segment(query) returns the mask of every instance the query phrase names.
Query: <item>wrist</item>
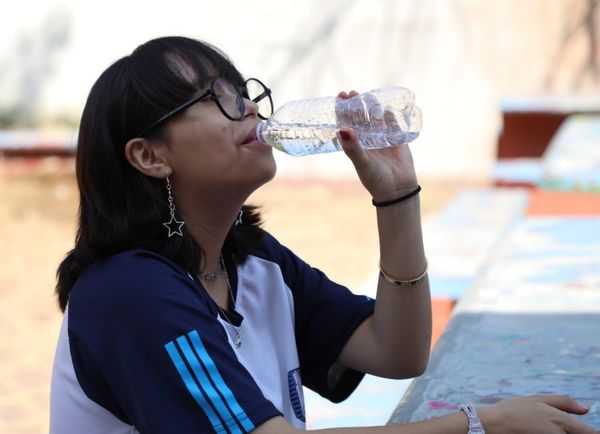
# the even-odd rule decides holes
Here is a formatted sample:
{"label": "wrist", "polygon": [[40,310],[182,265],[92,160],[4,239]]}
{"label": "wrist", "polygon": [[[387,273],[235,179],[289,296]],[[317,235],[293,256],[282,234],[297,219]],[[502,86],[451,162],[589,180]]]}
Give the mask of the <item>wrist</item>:
{"label": "wrist", "polygon": [[475,407],[472,404],[460,405],[460,411],[464,413],[468,420],[468,424],[469,428],[467,434],[485,434],[485,430],[483,425],[478,415]]}
{"label": "wrist", "polygon": [[374,206],[379,208],[391,206],[396,204],[410,199],[418,195],[421,190],[421,185],[416,186],[408,190],[403,190],[393,196],[387,195],[387,199],[383,200],[379,200],[376,196],[373,196],[372,203]]}

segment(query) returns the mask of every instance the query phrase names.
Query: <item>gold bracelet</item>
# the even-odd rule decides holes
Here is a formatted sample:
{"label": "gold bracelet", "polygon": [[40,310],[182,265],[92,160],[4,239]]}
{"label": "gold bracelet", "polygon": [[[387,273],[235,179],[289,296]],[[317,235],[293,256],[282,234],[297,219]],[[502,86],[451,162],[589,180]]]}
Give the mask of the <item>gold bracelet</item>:
{"label": "gold bracelet", "polygon": [[404,286],[415,285],[419,283],[425,279],[428,273],[428,263],[425,259],[425,269],[420,275],[415,278],[407,280],[399,280],[392,277],[384,271],[380,264],[380,276],[384,278],[388,283],[398,286]]}

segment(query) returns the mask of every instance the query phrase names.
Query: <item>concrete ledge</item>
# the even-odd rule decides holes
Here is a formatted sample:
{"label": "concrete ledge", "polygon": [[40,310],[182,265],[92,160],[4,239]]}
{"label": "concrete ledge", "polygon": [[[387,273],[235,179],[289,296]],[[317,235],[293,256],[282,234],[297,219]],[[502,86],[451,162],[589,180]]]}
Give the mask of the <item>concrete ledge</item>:
{"label": "concrete ledge", "polygon": [[597,336],[600,324],[600,209],[596,217],[554,216],[528,217],[516,222],[506,231],[473,284],[458,304],[446,330],[438,342],[425,375],[414,381],[391,416],[390,423],[404,423],[433,417],[455,411],[461,403],[489,404],[508,397],[527,394],[567,393],[591,407],[591,412],[581,419],[600,429],[600,341]]}
{"label": "concrete ledge", "polygon": [[505,398],[522,395],[552,393],[569,394],[591,407],[591,412],[581,420],[600,429],[600,346],[590,336],[590,331],[600,329],[600,313],[590,314],[524,314],[463,312],[454,316],[443,337],[438,343],[427,372],[414,382],[391,417],[390,423],[407,423],[455,412],[461,403],[490,404]]}

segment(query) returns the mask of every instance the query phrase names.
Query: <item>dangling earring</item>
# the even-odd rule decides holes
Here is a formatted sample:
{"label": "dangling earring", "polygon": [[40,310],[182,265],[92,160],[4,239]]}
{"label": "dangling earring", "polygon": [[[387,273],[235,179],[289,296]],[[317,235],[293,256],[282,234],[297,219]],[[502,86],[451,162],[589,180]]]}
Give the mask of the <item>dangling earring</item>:
{"label": "dangling earring", "polygon": [[243,210],[240,210],[237,218],[235,224],[236,226],[242,224],[242,222]]}
{"label": "dangling earring", "polygon": [[167,176],[166,179],[168,197],[169,209],[170,214],[171,218],[169,222],[164,222],[163,225],[169,230],[168,235],[169,239],[172,235],[178,235],[183,237],[182,226],[186,223],[183,221],[178,221],[175,216],[175,210],[176,210],[173,198],[171,191],[171,185],[169,176]]}

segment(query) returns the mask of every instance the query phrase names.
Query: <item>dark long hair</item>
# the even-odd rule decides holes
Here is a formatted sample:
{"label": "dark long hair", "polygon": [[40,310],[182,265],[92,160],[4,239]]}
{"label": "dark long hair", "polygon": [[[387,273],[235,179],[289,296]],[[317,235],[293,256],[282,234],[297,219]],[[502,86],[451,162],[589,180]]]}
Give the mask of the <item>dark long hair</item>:
{"label": "dark long hair", "polygon": [[[79,276],[92,262],[129,249],[142,248],[154,251],[168,258],[190,271],[194,271],[202,258],[202,249],[183,228],[184,237],[168,237],[162,222],[170,220],[164,181],[144,175],[129,164],[124,153],[125,144],[162,115],[189,99],[215,76],[225,77],[241,86],[243,77],[223,53],[206,43],[183,37],[165,37],[152,40],[136,48],[132,54],[122,58],[110,66],[98,79],[91,89],[81,119],[76,157],[76,173],[80,197],[78,229],[74,249],[69,252],[58,268],[56,291],[60,308],[64,311],[71,290]],[[244,206],[243,224],[232,227],[226,239],[224,248],[239,262],[245,259],[248,249],[261,235],[259,214],[254,207]],[[150,139],[166,135],[164,128],[156,127],[145,136]],[[194,78],[184,72],[190,68],[195,72]]]}

